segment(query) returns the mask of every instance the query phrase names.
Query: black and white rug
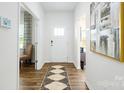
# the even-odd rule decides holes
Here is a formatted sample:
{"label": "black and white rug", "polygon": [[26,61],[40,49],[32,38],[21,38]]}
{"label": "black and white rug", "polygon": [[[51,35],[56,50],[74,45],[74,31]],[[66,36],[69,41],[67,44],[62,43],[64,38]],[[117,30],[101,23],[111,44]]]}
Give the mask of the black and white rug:
{"label": "black and white rug", "polygon": [[65,67],[61,65],[56,65],[52,66],[49,68],[47,73],[41,85],[41,90],[70,90],[71,89],[69,83],[68,77]]}

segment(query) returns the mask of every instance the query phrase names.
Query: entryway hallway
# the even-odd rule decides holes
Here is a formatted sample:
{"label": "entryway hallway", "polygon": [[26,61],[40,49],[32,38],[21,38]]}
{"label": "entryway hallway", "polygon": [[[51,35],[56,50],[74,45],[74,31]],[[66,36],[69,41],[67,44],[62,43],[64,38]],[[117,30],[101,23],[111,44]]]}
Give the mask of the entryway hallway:
{"label": "entryway hallway", "polygon": [[[22,44],[24,47],[24,42],[28,42],[32,38],[31,45],[32,43],[33,48],[32,48],[30,53],[32,57],[31,64],[26,64],[26,60],[22,60],[21,67],[19,70],[20,71],[19,80],[19,89],[27,89],[32,90],[30,89],[38,90],[36,89],[45,90],[85,90],[87,89],[85,81],[85,74],[84,70],[81,70],[82,64],[84,68],[85,62],[85,57],[86,51],[84,51],[83,52],[81,59],[83,59],[84,60],[80,61],[80,48],[84,49],[82,50],[86,50],[85,48],[85,44],[81,43],[86,41],[87,40],[83,38],[85,30],[84,30],[82,25],[80,25],[81,30],[79,31],[83,34],[80,36],[81,40],[79,39],[77,40],[75,34],[76,36],[77,31],[75,31],[75,22],[77,21],[74,16],[75,14],[75,10],[79,3],[75,2],[45,2],[41,2],[43,3],[38,3],[40,7],[38,11],[41,12],[38,16],[42,19],[39,19],[36,15],[34,11],[31,12],[32,8],[31,10],[25,3],[20,3],[20,9],[21,7],[20,16],[21,21],[24,21],[19,26],[24,25],[21,30],[23,31],[20,32],[23,32],[22,37],[23,44]],[[32,16],[32,20],[31,22],[27,22],[27,20],[25,24],[25,16],[25,11],[27,14],[27,12]],[[25,35],[25,33],[31,35],[29,34],[33,34],[27,40],[27,35]],[[79,21],[83,24],[84,19],[83,21],[80,16],[78,21]],[[24,29],[27,27],[27,23],[28,24],[32,24],[30,28],[30,25],[28,27],[31,29]],[[23,50],[28,50],[30,49],[26,48]],[[42,13],[41,9],[43,9]],[[24,31],[23,30],[26,30],[26,32]],[[77,45],[78,47],[74,46]],[[22,58],[25,59],[27,58]]]}
{"label": "entryway hallway", "polygon": [[[0,65],[0,90],[17,90],[21,89],[38,90],[55,89],[56,87],[53,87],[53,85],[59,85],[63,87],[57,87],[58,89],[63,90],[67,89],[76,90],[85,90],[87,85],[90,90],[124,90],[124,41],[124,25],[124,3],[120,2],[103,2],[99,3],[95,2],[65,2],[60,2],[0,2]],[[19,33],[20,27],[22,27],[21,32],[19,36]],[[63,68],[56,69],[58,65]],[[32,47],[28,48],[30,42]],[[27,56],[30,54],[32,57]],[[26,18],[30,16],[32,18]],[[20,69],[20,64],[22,65]],[[56,75],[51,75],[54,73]],[[48,80],[48,82],[44,82]]]}
{"label": "entryway hallway", "polygon": [[42,68],[41,70],[35,70],[34,64],[23,64],[23,65],[20,71],[20,89],[23,90],[21,89],[26,90],[37,90],[41,89],[41,86],[44,81],[45,78],[48,71],[51,66],[60,65],[65,67],[65,71],[67,72],[67,76],[69,83],[69,87],[70,85],[71,90],[86,90],[88,89],[85,83],[85,71],[81,70],[77,70],[74,65],[73,63],[45,63]]}

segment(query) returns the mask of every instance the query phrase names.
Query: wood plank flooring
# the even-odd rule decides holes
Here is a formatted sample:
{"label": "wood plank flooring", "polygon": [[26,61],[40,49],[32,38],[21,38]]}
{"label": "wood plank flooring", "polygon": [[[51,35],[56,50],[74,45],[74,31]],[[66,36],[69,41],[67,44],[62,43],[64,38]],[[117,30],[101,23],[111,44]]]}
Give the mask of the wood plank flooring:
{"label": "wood plank flooring", "polygon": [[86,90],[88,89],[85,84],[84,81],[85,83],[85,71],[81,70],[77,70],[72,63],[47,63],[45,64],[44,64],[41,70],[36,71],[34,68],[34,64],[23,64],[20,70],[20,89],[23,90],[39,90],[41,86],[41,84],[43,81],[45,75],[49,67],[50,66],[59,64],[60,65],[66,66],[65,67],[67,71],[69,80],[70,86],[72,90]]}

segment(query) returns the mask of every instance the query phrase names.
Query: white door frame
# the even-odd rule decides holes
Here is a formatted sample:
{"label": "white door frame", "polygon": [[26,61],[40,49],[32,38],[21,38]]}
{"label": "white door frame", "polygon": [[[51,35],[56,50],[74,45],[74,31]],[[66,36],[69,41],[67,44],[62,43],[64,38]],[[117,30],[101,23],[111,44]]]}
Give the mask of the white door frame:
{"label": "white door frame", "polygon": [[[19,3],[19,7],[18,5],[19,9],[19,20],[18,24],[20,24],[20,20],[21,8],[22,8],[28,12],[32,15],[34,21],[33,24],[37,24],[39,19],[38,19],[36,15],[35,17],[35,15],[28,7],[25,3]],[[17,80],[17,89],[19,89],[19,84],[20,72],[19,74],[20,70],[19,72],[20,68],[19,64],[20,66],[19,60],[20,54],[19,41],[19,27],[18,25],[18,30],[17,43],[17,55],[18,53],[17,57],[18,61],[17,68],[17,75],[18,73]],[[34,26],[35,34],[36,37],[37,30],[37,26]],[[37,53],[36,55],[35,59],[36,63],[35,61],[36,66],[35,64],[35,70],[37,66],[36,67],[37,63]],[[39,44],[37,42],[37,41],[35,41],[35,45]],[[35,38],[34,36],[35,40],[37,40],[36,38],[38,37]],[[38,53],[36,51],[34,52]]]}

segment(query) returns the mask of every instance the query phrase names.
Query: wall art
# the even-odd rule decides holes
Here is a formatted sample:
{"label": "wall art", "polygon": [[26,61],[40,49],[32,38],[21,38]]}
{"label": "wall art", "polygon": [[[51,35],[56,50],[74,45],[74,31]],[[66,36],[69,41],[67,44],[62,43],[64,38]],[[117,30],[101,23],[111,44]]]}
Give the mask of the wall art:
{"label": "wall art", "polygon": [[119,24],[120,20],[119,22],[120,16],[119,17],[120,13],[120,3],[101,2],[99,3],[98,1],[97,3],[93,2],[92,4],[91,2],[90,9],[90,36],[91,34],[90,43],[90,47],[91,51],[101,54],[105,56],[119,60],[120,60],[121,53],[119,52],[121,51],[120,48],[121,48],[120,43],[121,45],[120,38],[120,34],[121,28],[119,28],[120,26]]}

